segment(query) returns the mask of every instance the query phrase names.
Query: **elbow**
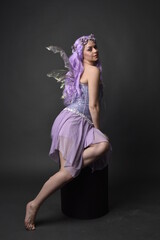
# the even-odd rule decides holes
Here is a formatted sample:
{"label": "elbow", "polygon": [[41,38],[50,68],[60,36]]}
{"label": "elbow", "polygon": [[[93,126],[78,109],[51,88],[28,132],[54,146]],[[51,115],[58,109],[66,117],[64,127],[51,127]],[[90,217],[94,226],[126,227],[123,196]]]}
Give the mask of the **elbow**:
{"label": "elbow", "polygon": [[93,105],[89,105],[89,110],[91,111],[95,111],[99,112],[99,104],[91,104]]}

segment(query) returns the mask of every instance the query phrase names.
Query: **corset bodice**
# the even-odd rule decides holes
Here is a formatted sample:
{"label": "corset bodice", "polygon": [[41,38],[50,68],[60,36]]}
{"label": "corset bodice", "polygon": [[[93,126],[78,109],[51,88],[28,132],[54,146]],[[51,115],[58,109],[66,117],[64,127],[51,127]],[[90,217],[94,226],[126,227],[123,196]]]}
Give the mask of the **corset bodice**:
{"label": "corset bodice", "polygon": [[[81,96],[77,97],[74,102],[68,105],[65,109],[73,112],[83,117],[87,120],[92,124],[92,119],[89,108],[89,101],[88,86],[89,85],[80,83],[80,87],[82,92]],[[99,93],[99,97],[100,103],[101,105],[102,95],[102,85],[100,83]]]}
{"label": "corset bodice", "polygon": [[88,90],[88,86],[89,85],[85,84],[80,83],[80,87],[82,92],[81,96],[80,96],[72,103],[67,106],[67,109],[70,109],[74,111],[75,112],[76,112],[80,113],[84,115],[90,120],[91,120],[91,117],[89,109],[89,99]]}

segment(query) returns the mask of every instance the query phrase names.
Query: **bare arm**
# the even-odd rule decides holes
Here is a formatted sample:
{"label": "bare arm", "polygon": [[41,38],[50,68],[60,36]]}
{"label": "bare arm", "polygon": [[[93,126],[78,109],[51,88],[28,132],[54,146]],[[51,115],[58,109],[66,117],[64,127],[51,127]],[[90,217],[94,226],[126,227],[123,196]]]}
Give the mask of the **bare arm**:
{"label": "bare arm", "polygon": [[89,98],[89,108],[93,123],[95,128],[101,129],[100,128],[99,115],[100,111],[99,106],[99,89],[100,75],[100,71],[97,67],[93,66],[89,69],[88,74],[88,80]]}

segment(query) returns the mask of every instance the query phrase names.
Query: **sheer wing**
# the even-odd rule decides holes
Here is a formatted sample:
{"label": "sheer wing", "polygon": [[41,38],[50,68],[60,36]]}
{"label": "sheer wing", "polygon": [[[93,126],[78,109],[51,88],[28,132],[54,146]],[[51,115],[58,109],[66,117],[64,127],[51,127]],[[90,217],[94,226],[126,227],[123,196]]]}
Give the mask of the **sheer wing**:
{"label": "sheer wing", "polygon": [[49,73],[47,75],[48,77],[52,77],[56,79],[58,81],[56,82],[61,82],[61,88],[63,88],[64,87],[66,74],[68,71],[72,72],[72,68],[67,55],[64,50],[60,47],[56,46],[50,46],[46,47],[46,49],[53,52],[54,53],[60,53],[60,55],[62,58],[64,62],[64,67],[67,69],[57,69],[53,70]]}
{"label": "sheer wing", "polygon": [[65,84],[65,81],[66,73],[69,71],[61,69],[56,69],[58,70],[54,70],[47,74],[48,77],[54,77],[57,81],[58,82],[62,83],[61,84],[60,88],[63,88]]}

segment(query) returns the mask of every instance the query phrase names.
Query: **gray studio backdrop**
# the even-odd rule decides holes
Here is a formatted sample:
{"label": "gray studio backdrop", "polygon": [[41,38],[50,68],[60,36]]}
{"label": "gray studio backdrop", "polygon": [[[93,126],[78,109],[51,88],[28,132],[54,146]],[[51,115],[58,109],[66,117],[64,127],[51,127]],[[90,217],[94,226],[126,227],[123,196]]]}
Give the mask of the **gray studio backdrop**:
{"label": "gray studio backdrop", "polygon": [[0,84],[1,108],[1,132],[0,137],[1,141],[0,172],[6,176],[40,174],[53,173],[58,167],[48,156],[51,141],[50,134],[52,124],[56,116],[63,108],[63,103],[61,99],[61,91],[57,82],[53,78],[49,78],[45,75],[55,68],[63,68],[63,62],[59,55],[55,55],[47,51],[45,47],[52,44],[61,46],[69,56],[71,52],[71,46],[78,37],[92,33],[96,36],[103,68],[103,75],[106,110],[103,114],[102,129],[109,137],[113,148],[112,159],[110,166],[110,177],[119,179],[126,176],[147,177],[158,177],[158,169],[160,165],[158,156],[159,142],[159,124],[160,120],[159,107],[159,44],[160,40],[159,29],[159,1],[127,1],[122,0],[80,1],[48,1],[29,1],[4,1],[1,5],[1,31],[0,44],[1,52],[0,57],[1,79]]}

